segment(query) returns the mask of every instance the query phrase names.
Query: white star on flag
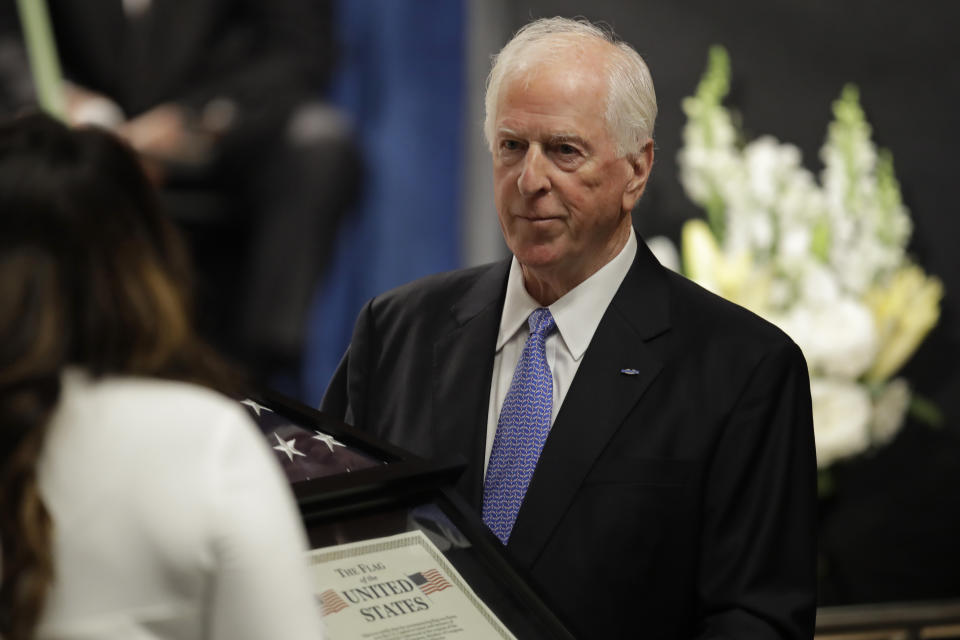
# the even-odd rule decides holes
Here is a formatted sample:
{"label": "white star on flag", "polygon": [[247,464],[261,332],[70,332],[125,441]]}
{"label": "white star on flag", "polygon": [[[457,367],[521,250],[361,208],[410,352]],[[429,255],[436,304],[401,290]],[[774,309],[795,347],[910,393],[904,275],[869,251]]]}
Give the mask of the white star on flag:
{"label": "white star on flag", "polygon": [[261,410],[272,412],[272,410],[265,406],[258,403],[253,400],[248,398],[240,402],[245,405],[253,409],[253,410],[259,418],[261,414]]}
{"label": "white star on flag", "polygon": [[273,449],[280,451],[286,454],[291,462],[294,455],[306,457],[303,453],[299,451],[293,446],[296,438],[285,441],[279,437],[275,432],[274,435],[280,445],[274,446]]}
{"label": "white star on flag", "polygon": [[319,431],[315,431],[316,435],[312,437],[325,443],[328,447],[331,452],[334,452],[334,444],[345,448],[344,444],[336,440],[333,436],[323,433]]}

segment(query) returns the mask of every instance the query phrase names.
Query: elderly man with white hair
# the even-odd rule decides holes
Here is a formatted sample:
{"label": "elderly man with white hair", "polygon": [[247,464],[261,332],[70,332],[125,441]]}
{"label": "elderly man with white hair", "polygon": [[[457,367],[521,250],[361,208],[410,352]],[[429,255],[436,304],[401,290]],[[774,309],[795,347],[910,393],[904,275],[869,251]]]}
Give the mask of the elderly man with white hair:
{"label": "elderly man with white hair", "polygon": [[501,229],[513,257],[500,263],[431,276],[372,299],[362,311],[349,348],[321,406],[369,432],[426,457],[462,456],[469,464],[458,488],[576,636],[588,638],[812,638],[815,606],[816,471],[807,367],[797,346],[774,326],[663,268],[633,231],[631,213],[642,195],[653,164],[656,103],[650,72],[635,50],[589,22],[555,18],[535,21],[522,28],[497,56],[488,81],[485,132],[493,158],[495,198]]}

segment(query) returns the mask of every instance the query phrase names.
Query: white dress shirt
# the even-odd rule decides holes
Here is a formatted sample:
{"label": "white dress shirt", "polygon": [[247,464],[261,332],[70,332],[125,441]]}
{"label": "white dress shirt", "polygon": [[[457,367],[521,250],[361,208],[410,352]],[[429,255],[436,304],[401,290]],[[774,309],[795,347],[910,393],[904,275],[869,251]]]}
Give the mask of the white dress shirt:
{"label": "white dress shirt", "polygon": [[[633,263],[638,248],[635,233],[632,228],[624,248],[611,261],[548,307],[556,323],[557,330],[551,333],[545,342],[546,357],[553,376],[553,396],[551,426],[555,419],[602,317]],[[489,460],[501,408],[510,386],[513,375],[529,334],[527,319],[532,312],[541,306],[525,289],[521,267],[514,256],[510,270],[494,360],[489,406],[484,470]]]}
{"label": "white dress shirt", "polygon": [[262,435],[239,404],[198,385],[144,378],[116,377],[93,380],[78,369],[65,373],[60,399],[49,425],[38,467],[39,489],[53,520],[54,581],[36,634],[38,640],[199,640],[318,640],[323,632],[304,553],[307,540],[288,484]]}

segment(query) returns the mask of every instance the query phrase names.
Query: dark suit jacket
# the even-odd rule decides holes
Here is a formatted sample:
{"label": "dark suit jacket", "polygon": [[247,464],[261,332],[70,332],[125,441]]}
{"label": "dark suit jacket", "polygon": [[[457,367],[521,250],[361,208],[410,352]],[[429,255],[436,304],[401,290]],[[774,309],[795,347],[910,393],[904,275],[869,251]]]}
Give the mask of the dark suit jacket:
{"label": "dark suit jacket", "polygon": [[[808,373],[798,346],[774,326],[661,267],[642,242],[635,262],[600,323],[546,441],[507,548],[531,576],[554,610],[583,638],[812,638],[815,606],[816,472]],[[320,406],[363,429],[426,457],[461,455],[470,462],[458,488],[479,511],[491,372],[509,262],[424,278],[372,300],[361,312],[350,347]]]}

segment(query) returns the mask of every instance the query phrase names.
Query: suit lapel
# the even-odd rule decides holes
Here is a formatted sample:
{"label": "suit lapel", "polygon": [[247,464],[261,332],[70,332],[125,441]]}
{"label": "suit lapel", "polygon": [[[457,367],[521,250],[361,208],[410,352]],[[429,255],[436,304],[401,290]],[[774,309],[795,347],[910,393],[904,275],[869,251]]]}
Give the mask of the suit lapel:
{"label": "suit lapel", "polygon": [[564,515],[588,472],[632,408],[637,404],[663,365],[644,343],[669,329],[668,300],[662,270],[644,243],[640,241],[636,260],[603,317],[567,394],[542,452],[509,541],[509,547],[522,564],[528,567],[532,565]]}
{"label": "suit lapel", "polygon": [[488,268],[451,308],[453,327],[449,332],[438,337],[433,349],[433,430],[436,450],[446,456],[461,455],[468,463],[467,470],[456,486],[470,504],[479,508],[482,492],[483,458],[487,423],[490,383],[508,270],[510,262],[506,261]]}

